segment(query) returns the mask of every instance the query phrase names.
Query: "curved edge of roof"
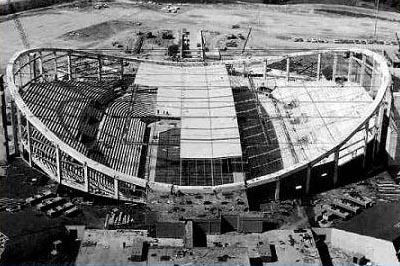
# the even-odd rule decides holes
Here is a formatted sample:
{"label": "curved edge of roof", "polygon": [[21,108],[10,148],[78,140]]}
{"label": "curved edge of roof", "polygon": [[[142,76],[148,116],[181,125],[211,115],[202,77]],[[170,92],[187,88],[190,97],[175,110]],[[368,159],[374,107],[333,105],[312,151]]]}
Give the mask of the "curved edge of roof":
{"label": "curved edge of roof", "polygon": [[304,52],[300,52],[277,56],[268,56],[260,58],[248,59],[227,60],[222,62],[216,62],[211,64],[225,64],[236,63],[249,64],[263,62],[267,59],[279,60],[301,56],[312,55],[336,52],[348,52],[361,53],[374,58],[379,64],[378,69],[382,73],[381,80],[381,84],[376,97],[364,115],[354,127],[349,129],[347,134],[333,145],[331,150],[323,154],[316,156],[309,161],[296,164],[273,173],[241,182],[212,186],[182,186],[164,183],[150,181],[122,173],[93,160],[72,148],[61,140],[52,132],[36,117],[32,113],[21,97],[15,84],[13,70],[15,61],[21,56],[27,53],[46,51],[56,51],[70,53],[81,53],[87,56],[92,56],[96,58],[100,56],[112,59],[126,60],[135,62],[187,67],[194,66],[201,66],[208,65],[201,62],[197,63],[159,61],[100,54],[71,49],[55,48],[34,48],[20,51],[14,54],[9,61],[6,68],[7,82],[8,87],[13,100],[23,114],[28,117],[31,123],[56,146],[77,160],[86,163],[88,167],[98,170],[118,180],[136,185],[142,187],[147,187],[155,191],[165,191],[200,192],[227,191],[243,189],[247,187],[254,187],[276,181],[284,178],[292,174],[315,164],[332,154],[351,138],[355,133],[361,129],[370,117],[380,106],[385,96],[386,91],[391,82],[390,72],[386,61],[384,57],[368,49],[332,49],[312,50]]}

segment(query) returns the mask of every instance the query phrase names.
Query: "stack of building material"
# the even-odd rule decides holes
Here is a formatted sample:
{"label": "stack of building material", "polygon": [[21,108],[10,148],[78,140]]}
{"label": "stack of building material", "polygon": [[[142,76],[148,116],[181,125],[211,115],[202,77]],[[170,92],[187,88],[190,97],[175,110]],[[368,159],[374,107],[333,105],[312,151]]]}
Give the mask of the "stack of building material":
{"label": "stack of building material", "polygon": [[36,205],[36,209],[39,211],[45,211],[50,209],[56,206],[61,204],[64,200],[64,199],[58,196],[54,198],[51,198],[47,199]]}
{"label": "stack of building material", "polygon": [[400,185],[396,184],[393,180],[388,180],[390,181],[384,181],[377,183],[377,187],[379,194],[379,196],[381,196],[385,198],[395,199],[400,199]]}
{"label": "stack of building material", "polygon": [[31,204],[29,205],[33,206],[41,202],[42,201],[51,197],[54,195],[51,191],[45,191],[45,192],[37,194],[33,196],[26,199],[26,203]]}
{"label": "stack of building material", "polygon": [[104,225],[105,229],[117,229],[128,228],[133,224],[134,220],[133,216],[127,213],[122,212],[115,208],[112,212],[107,214],[106,217],[105,223]]}
{"label": "stack of building material", "polygon": [[59,215],[64,212],[66,214],[67,211],[77,207],[73,203],[69,202],[66,202],[65,204],[56,206],[53,208],[49,209],[46,213],[49,217],[54,217]]}
{"label": "stack of building material", "polygon": [[338,199],[334,201],[333,204],[334,205],[341,208],[354,214],[358,214],[361,210],[359,206],[356,205],[350,201],[343,199]]}
{"label": "stack of building material", "polygon": [[65,216],[70,217],[74,216],[79,213],[80,210],[75,206],[69,209],[64,212]]}
{"label": "stack of building material", "polygon": [[371,207],[374,203],[375,202],[371,199],[367,197],[355,194],[344,194],[342,198],[349,201],[354,203],[355,204],[359,205],[365,208]]}
{"label": "stack of building material", "polygon": [[323,208],[327,211],[345,220],[350,218],[351,216],[351,214],[349,212],[345,211],[342,209],[335,206],[329,205],[324,205]]}

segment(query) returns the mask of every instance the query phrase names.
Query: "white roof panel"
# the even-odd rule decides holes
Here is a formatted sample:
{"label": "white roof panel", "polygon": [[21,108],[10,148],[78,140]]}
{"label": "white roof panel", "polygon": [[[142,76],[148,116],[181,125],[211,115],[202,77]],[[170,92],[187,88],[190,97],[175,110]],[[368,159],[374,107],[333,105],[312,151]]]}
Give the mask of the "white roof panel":
{"label": "white roof panel", "polygon": [[181,118],[181,137],[180,158],[195,158],[201,159],[214,158],[238,157],[242,156],[239,133],[236,114],[232,92],[227,71],[224,65],[203,66],[189,67],[170,66],[146,63],[142,63],[139,68],[135,80],[135,84],[140,85],[158,87],[157,102],[157,109],[161,115],[166,111],[170,115]]}

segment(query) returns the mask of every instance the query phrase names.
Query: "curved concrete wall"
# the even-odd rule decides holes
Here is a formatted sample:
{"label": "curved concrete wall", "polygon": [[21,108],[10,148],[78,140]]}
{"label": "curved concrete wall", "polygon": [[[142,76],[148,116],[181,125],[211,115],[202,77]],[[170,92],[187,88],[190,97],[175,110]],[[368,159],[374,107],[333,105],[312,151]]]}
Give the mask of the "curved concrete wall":
{"label": "curved concrete wall", "polygon": [[[332,55],[347,52],[360,55],[365,59],[360,63],[370,68],[375,78],[374,85],[379,87],[377,94],[372,104],[354,128],[349,128],[347,134],[333,145],[332,149],[304,163],[300,163],[271,174],[249,180],[245,183],[235,183],[210,187],[203,187],[179,186],[155,182],[149,182],[140,178],[124,174],[99,163],[83,155],[62,141],[41,122],[29,109],[21,97],[21,93],[33,80],[52,81],[62,74],[69,79],[88,78],[76,74],[71,63],[71,56],[83,57],[93,61],[97,66],[91,77],[101,79],[107,76],[120,77],[124,74],[124,65],[131,63],[139,63],[144,61],[150,63],[176,65],[189,67],[195,65],[201,65],[205,63],[187,63],[143,60],[97,54],[72,50],[43,48],[22,51],[14,55],[7,67],[7,82],[13,101],[13,108],[16,118],[13,122],[16,148],[22,153],[28,153],[28,163],[34,163],[43,169],[53,179],[68,186],[94,194],[123,200],[142,201],[141,195],[129,196],[123,193],[121,187],[126,187],[134,191],[145,191],[149,188],[156,191],[166,191],[179,190],[185,192],[198,192],[227,191],[259,186],[267,183],[276,182],[305,169],[312,171],[313,166],[319,164],[326,158],[333,156],[336,164],[340,154],[345,152],[347,142],[368,123],[371,119],[375,119],[375,125],[377,129],[374,134],[374,140],[379,142],[384,109],[384,103],[390,92],[390,74],[386,62],[383,57],[369,50],[354,49],[348,50],[343,49],[302,52],[279,57],[274,56],[273,61],[303,56]],[[53,162],[46,161],[32,151],[30,136],[32,130],[38,131],[46,140],[51,148],[51,152],[56,158]],[[64,168],[61,162],[62,155],[73,159],[76,169],[72,172]],[[249,64],[265,62],[266,58],[247,60],[233,60],[228,62],[234,64]],[[25,125],[21,125],[21,121],[26,121]],[[221,64],[221,62],[215,62],[212,64]],[[107,65],[107,72],[103,66]],[[106,187],[99,185],[106,183]],[[373,65],[367,65],[367,61]],[[111,67],[113,71],[109,71]]]}

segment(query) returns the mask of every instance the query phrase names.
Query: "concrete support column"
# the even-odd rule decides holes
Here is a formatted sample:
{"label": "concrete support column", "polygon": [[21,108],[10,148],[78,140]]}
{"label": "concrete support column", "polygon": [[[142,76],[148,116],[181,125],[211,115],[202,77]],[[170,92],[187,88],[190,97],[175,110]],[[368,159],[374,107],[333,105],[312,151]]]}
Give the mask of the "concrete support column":
{"label": "concrete support column", "polygon": [[35,64],[34,62],[34,58],[31,53],[28,54],[29,66],[29,70],[30,80],[34,80],[32,79],[36,78],[35,67],[34,69]]}
{"label": "concrete support column", "polygon": [[[380,153],[381,146],[382,140],[382,125],[385,114],[385,106],[382,104],[381,106],[380,104],[377,121],[377,126],[376,131],[377,129],[376,136],[376,140],[375,155],[379,155]],[[388,91],[387,93],[389,93]],[[385,97],[386,99],[386,96]]]}
{"label": "concrete support column", "polygon": [[267,74],[267,68],[268,70],[267,65],[267,59],[265,59],[264,66],[264,74],[263,72],[264,82],[266,80]]}
{"label": "concrete support column", "polygon": [[26,129],[27,133],[27,139],[28,161],[29,164],[32,168],[32,154],[33,148],[32,150],[31,135],[31,128],[30,123],[27,119]]}
{"label": "concrete support column", "polygon": [[17,120],[18,128],[17,133],[19,141],[18,150],[19,148],[20,155],[23,155],[23,151],[22,134],[22,126],[21,117],[21,113],[17,108]]}
{"label": "concrete support column", "polygon": [[318,54],[317,65],[317,70],[316,77],[317,75],[317,80],[320,80],[321,76],[321,68],[322,54],[320,53]]}
{"label": "concrete support column", "polygon": [[98,81],[101,81],[102,79],[102,59],[100,55],[98,58]]}
{"label": "concrete support column", "polygon": [[15,103],[13,100],[11,103],[11,116],[13,133],[14,151],[15,156],[19,156],[20,155],[19,148],[19,144],[18,144],[21,140],[18,139],[18,123],[16,118],[17,114]]}
{"label": "concrete support column", "polygon": [[58,79],[58,74],[57,76],[58,69],[57,58],[57,54],[54,50],[54,80],[57,81]]}
{"label": "concrete support column", "polygon": [[372,160],[374,163],[377,153],[376,155],[377,139],[378,135],[379,119],[379,110],[378,108],[378,112],[375,113],[374,129],[373,133],[374,135],[372,149]]}
{"label": "concrete support column", "polygon": [[88,167],[86,161],[83,166],[83,170],[85,185],[85,192],[89,192],[89,184],[88,171]]}
{"label": "concrete support column", "polygon": [[0,79],[0,98],[1,104],[0,102],[1,108],[1,116],[2,120],[1,121],[3,134],[4,136],[4,141],[1,146],[1,150],[5,152],[4,157],[4,163],[7,164],[9,160],[9,148],[8,135],[7,120],[6,103],[5,99],[4,84],[3,77],[1,74]]}
{"label": "concrete support column", "polygon": [[350,83],[352,79],[352,75],[353,59],[353,52],[350,52],[349,56],[348,69],[348,76],[347,78]]}
{"label": "concrete support column", "polygon": [[276,183],[275,196],[275,200],[278,201],[280,197],[280,180],[277,180]]}
{"label": "concrete support column", "polygon": [[44,81],[43,63],[42,58],[42,54],[40,51],[39,53],[38,61],[39,65],[39,71],[40,81]]}
{"label": "concrete support column", "polygon": [[374,90],[378,89],[375,84],[376,83],[375,76],[377,72],[376,69],[376,64],[377,64],[375,60],[373,60],[372,65],[371,77],[370,84],[370,90]]}
{"label": "concrete support column", "polygon": [[338,170],[339,164],[338,166],[339,160],[339,148],[336,152],[335,150],[334,157],[334,167],[333,180],[333,184],[336,185],[338,180]]}
{"label": "concrete support column", "polygon": [[120,79],[122,80],[123,79],[124,71],[124,62],[122,58],[120,61]]}
{"label": "concrete support column", "polygon": [[68,80],[72,80],[72,61],[71,54],[72,53],[68,52],[67,57],[67,70]]}
{"label": "concrete support column", "polygon": [[312,165],[308,165],[307,168],[306,180],[305,193],[308,194],[309,194],[310,190],[311,175],[312,171]]}
{"label": "concrete support column", "polygon": [[181,58],[184,58],[184,54],[185,40],[185,35],[183,30],[181,30]]}
{"label": "concrete support column", "polygon": [[204,42],[203,39],[203,31],[201,30],[199,31],[200,35],[200,40],[201,54],[200,52],[201,60],[204,61],[205,59]]}
{"label": "concrete support column", "polygon": [[115,199],[119,199],[119,182],[117,178],[115,176],[114,179],[114,197]]}
{"label": "concrete support column", "polygon": [[363,163],[363,168],[365,171],[366,167],[366,162],[368,147],[367,149],[368,145],[369,129],[369,119],[365,124],[365,131],[364,142],[364,146]]}
{"label": "concrete support column", "polygon": [[337,68],[338,56],[336,52],[334,52],[333,57],[333,67],[332,80],[335,81],[336,79],[337,72]]}
{"label": "concrete support column", "polygon": [[360,85],[362,86],[364,81],[365,75],[366,61],[366,57],[363,53],[362,57],[362,61],[360,75]]}
{"label": "concrete support column", "polygon": [[56,145],[55,147],[56,159],[57,171],[57,175],[58,183],[61,184],[62,184],[62,171],[61,156],[61,152],[59,146],[60,145]]}
{"label": "concrete support column", "polygon": [[286,80],[289,81],[290,75],[290,57],[287,57],[286,62]]}

